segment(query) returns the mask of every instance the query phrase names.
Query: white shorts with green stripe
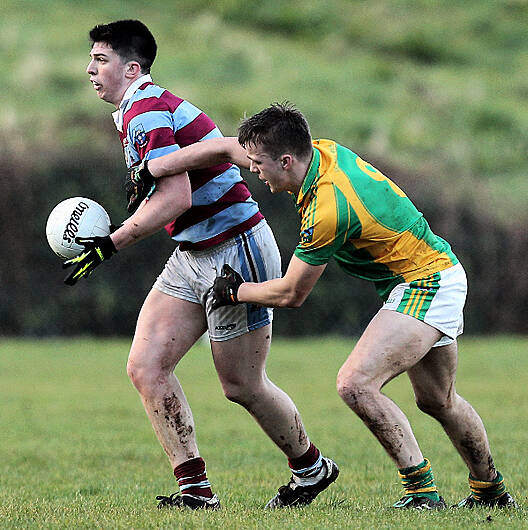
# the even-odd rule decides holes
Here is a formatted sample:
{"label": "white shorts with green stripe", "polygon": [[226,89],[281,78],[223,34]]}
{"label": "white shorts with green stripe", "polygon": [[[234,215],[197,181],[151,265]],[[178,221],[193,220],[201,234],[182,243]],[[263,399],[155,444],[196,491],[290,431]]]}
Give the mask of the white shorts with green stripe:
{"label": "white shorts with green stripe", "polygon": [[382,308],[395,311],[409,315],[422,321],[439,330],[443,335],[434,347],[442,346],[452,343],[463,331],[463,312],[467,291],[467,281],[465,271],[460,263],[454,266],[419,280],[399,284],[392,290]]}

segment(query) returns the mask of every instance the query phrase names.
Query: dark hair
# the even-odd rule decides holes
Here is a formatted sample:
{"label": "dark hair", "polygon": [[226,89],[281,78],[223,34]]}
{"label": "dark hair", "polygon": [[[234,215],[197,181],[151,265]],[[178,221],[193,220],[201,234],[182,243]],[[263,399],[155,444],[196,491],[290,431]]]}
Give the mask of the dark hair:
{"label": "dark hair", "polygon": [[102,42],[110,45],[115,52],[126,62],[132,60],[136,61],[140,64],[142,73],[149,73],[152,65],[156,56],[157,48],[156,42],[152,34],[146,26],[138,20],[121,20],[110,23],[98,25],[93,28],[89,33],[92,45],[97,42]]}
{"label": "dark hair", "polygon": [[292,104],[288,102],[275,103],[256,114],[242,121],[238,131],[238,142],[243,146],[261,144],[275,161],[285,152],[289,152],[300,158],[310,157],[312,153],[312,142],[309,125],[302,113]]}

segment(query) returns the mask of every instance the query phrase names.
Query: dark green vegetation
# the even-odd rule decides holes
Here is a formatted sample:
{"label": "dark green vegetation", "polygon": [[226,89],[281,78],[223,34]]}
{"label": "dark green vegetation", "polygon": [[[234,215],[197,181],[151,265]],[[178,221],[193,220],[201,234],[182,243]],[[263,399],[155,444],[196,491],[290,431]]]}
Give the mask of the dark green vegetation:
{"label": "dark green vegetation", "polygon": [[[268,365],[269,376],[287,391],[297,403],[311,439],[340,464],[341,473],[336,483],[307,509],[267,513],[261,507],[289,477],[285,457],[270,443],[243,408],[224,399],[205,345],[195,347],[176,370],[194,411],[201,453],[207,462],[208,474],[225,508],[219,513],[160,513],[155,507],[155,496],[175,491],[175,479],[143,411],[139,397],[125,375],[125,361],[130,342],[120,340],[2,341],[0,347],[2,422],[0,442],[0,528],[263,528],[272,529],[315,528],[450,528],[525,528],[528,523],[526,508],[504,513],[486,510],[464,511],[447,510],[441,513],[396,513],[386,507],[402,494],[395,469],[375,439],[340,400],[334,387],[335,374],[353,345],[352,341],[330,340],[276,340]],[[457,390],[475,406],[485,422],[497,466],[504,475],[509,489],[520,504],[527,507],[526,454],[526,373],[528,369],[527,340],[500,338],[462,340]],[[387,385],[386,392],[408,415],[425,455],[431,460],[439,489],[450,505],[468,494],[467,470],[437,423],[416,409],[407,377],[401,376]]]}
{"label": "dark green vegetation", "polygon": [[[142,18],[151,28],[159,41],[159,54],[153,73],[155,80],[208,112],[226,134],[235,134],[239,120],[276,100],[292,100],[308,115],[315,137],[330,137],[352,148],[400,184],[426,215],[435,231],[449,240],[468,271],[470,286],[466,324],[469,332],[527,332],[528,279],[524,259],[528,253],[526,156],[528,144],[528,35],[526,28],[528,5],[524,0],[412,1],[254,1],[92,2],[48,0],[19,1],[5,0],[0,9],[0,54],[3,82],[0,140],[3,173],[0,183],[2,239],[0,277],[3,294],[0,303],[0,334],[131,333],[138,307],[173,245],[161,234],[116,257],[89,281],[71,290],[61,287],[60,262],[49,252],[43,233],[48,213],[61,199],[78,194],[96,199],[106,207],[116,223],[125,217],[123,187],[124,163],[108,105],[98,101],[84,71],[89,51],[87,32],[94,24],[120,18]],[[327,332],[357,334],[379,305],[371,286],[348,280],[332,264],[301,311],[278,311],[276,332],[294,334]],[[288,196],[271,198],[260,182],[248,176],[249,183],[276,233],[286,266],[297,238],[297,218]],[[330,290],[334,304],[324,303]]]}

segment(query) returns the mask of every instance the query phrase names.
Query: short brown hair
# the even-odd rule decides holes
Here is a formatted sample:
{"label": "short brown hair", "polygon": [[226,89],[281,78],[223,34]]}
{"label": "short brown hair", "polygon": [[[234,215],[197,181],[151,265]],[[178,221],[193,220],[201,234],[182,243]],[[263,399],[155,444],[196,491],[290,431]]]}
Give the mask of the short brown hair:
{"label": "short brown hair", "polygon": [[272,158],[277,159],[286,152],[290,152],[300,158],[310,157],[312,153],[312,142],[309,125],[305,117],[293,104],[287,102],[283,103],[275,103],[243,121],[238,129],[238,141],[243,146],[261,144]]}

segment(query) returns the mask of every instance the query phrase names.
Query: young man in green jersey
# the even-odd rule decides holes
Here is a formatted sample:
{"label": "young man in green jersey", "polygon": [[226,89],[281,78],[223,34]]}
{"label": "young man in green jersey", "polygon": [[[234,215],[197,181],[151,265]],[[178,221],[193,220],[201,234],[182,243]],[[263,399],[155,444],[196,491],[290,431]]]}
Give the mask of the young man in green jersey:
{"label": "young man in green jersey", "polygon": [[254,172],[275,193],[286,191],[294,195],[301,220],[300,241],[283,277],[259,283],[244,282],[240,274],[226,264],[214,284],[213,308],[241,303],[252,303],[270,307],[300,307],[307,297],[332,256],[348,274],[372,281],[384,304],[373,318],[339,371],[337,385],[339,395],[361,419],[382,445],[397,467],[404,490],[404,496],[394,504],[394,508],[441,509],[447,507],[435,484],[430,463],[422,454],[406,416],[382,391],[384,385],[402,372],[406,372],[412,384],[418,407],[439,421],[468,468],[471,494],[459,503],[459,507],[516,507],[514,499],[506,492],[502,475],[495,468],[483,422],[471,405],[456,393],[457,339],[463,328],[463,310],[467,288],[464,270],[447,242],[433,233],[422,215],[398,186],[353,152],[330,140],[312,140],[308,124],[303,115],[291,105],[274,104],[242,122],[237,138],[225,138],[202,142],[150,162],[148,168],[137,170],[134,178],[140,181],[141,175],[161,177],[225,161],[231,161]]}

